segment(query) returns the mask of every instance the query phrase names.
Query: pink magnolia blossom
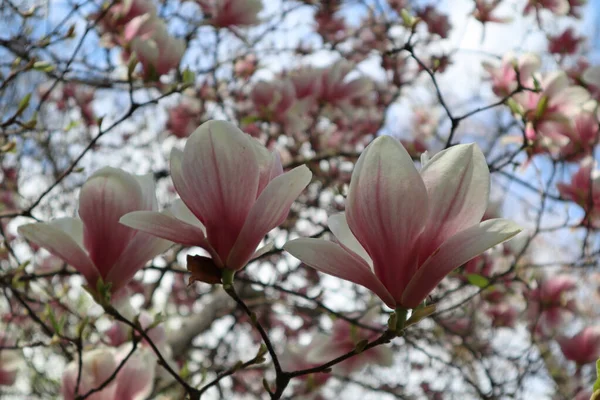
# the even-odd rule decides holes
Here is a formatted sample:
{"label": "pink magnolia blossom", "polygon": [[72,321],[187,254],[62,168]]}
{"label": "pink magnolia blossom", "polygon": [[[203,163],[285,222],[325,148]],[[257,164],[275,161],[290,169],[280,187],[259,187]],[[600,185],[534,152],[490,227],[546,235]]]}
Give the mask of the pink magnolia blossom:
{"label": "pink magnolia blossom", "polygon": [[[310,349],[306,355],[307,359],[319,365],[330,361],[355,349],[358,342],[365,340],[371,341],[377,339],[381,333],[375,330],[354,326],[350,323],[342,319],[339,319],[334,322],[331,334],[319,334],[314,337],[310,345]],[[386,366],[392,365],[393,359],[393,355],[389,348],[382,346],[376,346],[357,355],[341,363],[335,365],[332,370],[336,373],[347,375],[364,367],[372,364]],[[375,322],[377,310],[373,309],[359,320],[361,323],[369,326],[378,327]]]}
{"label": "pink magnolia blossom", "polygon": [[502,0],[475,0],[475,9],[473,13],[474,18],[481,22],[483,24],[490,22],[497,23],[506,23],[511,21],[511,18],[507,17],[498,17],[493,14],[496,9],[500,4]]}
{"label": "pink magnolia blossom", "polygon": [[281,123],[285,129],[296,132],[302,129],[304,125],[302,117],[305,110],[305,104],[297,102],[294,86],[290,80],[285,80],[281,81],[273,82],[260,81],[254,87],[250,95],[252,101],[259,118],[266,121]]}
{"label": "pink magnolia blossom", "polygon": [[593,150],[596,144],[599,140],[599,134],[598,121],[594,114],[587,112],[581,112],[574,117],[571,124],[559,126],[560,133],[569,139],[568,143],[560,148],[560,154],[563,159],[570,161],[577,161],[593,154]]}
{"label": "pink magnolia blossom", "polygon": [[596,226],[600,217],[599,209],[600,203],[600,172],[595,167],[595,160],[590,156],[585,158],[581,161],[579,170],[572,176],[570,184],[562,183],[558,183],[557,187],[562,198],[572,201],[584,209],[586,213],[586,221]]}
{"label": "pink magnolia blossom", "polygon": [[556,71],[544,77],[541,82],[541,92],[533,92],[530,91],[519,93],[513,97],[522,108],[522,112],[528,121],[532,121],[537,129],[540,124],[548,121],[565,122],[581,111],[583,105],[589,98],[589,94],[584,88],[577,86],[571,86],[567,74],[563,71]]}
{"label": "pink magnolia blossom", "polygon": [[548,39],[549,41],[548,46],[549,52],[555,54],[566,55],[575,54],[578,50],[579,45],[584,41],[584,38],[580,36],[576,36],[572,28],[568,28],[562,33],[556,36],[549,36]]}
{"label": "pink magnolia blossom", "polygon": [[202,119],[205,110],[203,104],[195,98],[185,97],[179,104],[173,107],[168,110],[168,118],[166,126],[170,133],[179,138],[186,138],[191,134],[202,121]]}
{"label": "pink magnolia blossom", "polygon": [[131,211],[157,209],[152,175],[136,176],[119,169],[105,167],[93,174],[82,187],[79,200],[79,215],[81,219],[71,218],[62,218],[46,223],[37,223],[20,226],[18,230],[25,238],[65,261],[79,271],[86,279],[90,290],[95,291],[100,278],[105,284],[111,284],[111,290],[113,294],[125,287],[139,269],[149,260],[165,251],[172,243],[136,231],[119,224],[119,218]]}
{"label": "pink magnolia blossom", "polygon": [[492,326],[497,327],[503,327],[514,328],[516,320],[518,315],[518,311],[514,305],[503,303],[493,305],[486,310],[486,314],[491,318],[492,322]]}
{"label": "pink magnolia blossom", "polygon": [[487,62],[483,62],[483,67],[490,75],[492,82],[492,89],[495,94],[500,97],[505,97],[511,94],[518,88],[517,71],[519,72],[519,79],[522,85],[529,81],[533,73],[538,70],[541,64],[541,60],[537,55],[529,53],[516,57],[513,53],[508,53],[503,57],[501,65],[499,67]]}
{"label": "pink magnolia blossom", "polygon": [[16,381],[18,371],[20,367],[22,358],[21,357],[18,350],[3,348],[6,347],[11,347],[15,345],[15,341],[10,339],[5,334],[0,334],[0,386],[12,386]]}
{"label": "pink magnolia blossom", "polygon": [[577,309],[576,302],[572,296],[577,286],[574,278],[566,275],[559,275],[538,282],[538,286],[524,295],[528,299],[527,315],[529,320],[535,328],[536,331],[542,334],[549,334],[563,323],[568,315],[574,313]]}
{"label": "pink magnolia blossom", "polygon": [[476,145],[457,145],[439,153],[425,164],[419,174],[410,156],[399,142],[388,136],[383,136],[374,140],[361,155],[354,168],[346,203],[346,212],[329,217],[329,227],[340,243],[316,239],[300,238],[287,243],[284,248],[305,263],[318,270],[363,286],[374,292],[391,308],[415,309],[438,284],[450,272],[486,250],[516,235],[520,230],[514,223],[503,219],[493,219],[480,223],[488,204],[490,178],[485,158]]}
{"label": "pink magnolia blossom", "polygon": [[153,355],[148,349],[138,349],[124,362],[131,349],[129,345],[125,345],[117,350],[110,348],[95,349],[84,353],[81,361],[82,365],[79,381],[79,388],[77,384],[79,372],[79,360],[73,361],[67,366],[63,374],[61,392],[65,400],[75,400],[78,394],[85,395],[90,391],[99,387],[110,379],[121,363],[125,362],[114,378],[100,391],[94,393],[86,398],[93,400],[141,400],[146,398],[152,391],[155,372]]}
{"label": "pink magnolia blossom", "polygon": [[528,15],[530,13],[534,10],[537,12],[542,9],[546,9],[558,16],[566,15],[569,11],[570,7],[568,0],[529,0],[524,10],[524,15]]}
{"label": "pink magnolia blossom", "polygon": [[142,211],[130,213],[120,220],[123,224],[147,233],[189,246],[199,246],[208,252],[216,266],[233,270],[241,270],[252,258],[258,245],[266,234],[285,220],[293,202],[308,184],[312,175],[306,166],[300,166],[284,174],[278,156],[271,154],[253,138],[245,134],[232,124],[224,121],[209,121],[199,127],[189,138],[183,152],[174,148],[171,154],[171,173],[174,185],[181,199],[175,202],[169,213]]}
{"label": "pink magnolia blossom", "polygon": [[177,68],[184,54],[186,45],[184,41],[173,37],[168,33],[166,25],[161,19],[154,15],[149,14],[145,14],[135,18],[129,22],[125,28],[124,35],[124,39],[143,67],[144,71],[144,77],[149,80],[153,80],[162,75],[166,74],[172,69]]}
{"label": "pink magnolia blossom", "polygon": [[250,26],[258,24],[261,20],[257,17],[263,7],[261,0],[196,0],[209,20],[214,26],[221,28],[225,28],[233,26]]}
{"label": "pink magnolia blossom", "polygon": [[595,362],[600,356],[600,327],[587,327],[572,337],[559,337],[557,340],[566,359],[573,361],[580,365],[582,365]]}
{"label": "pink magnolia blossom", "polygon": [[336,106],[346,105],[351,101],[363,96],[373,89],[373,85],[371,80],[367,78],[358,78],[351,80],[346,79],[348,75],[355,65],[344,60],[340,60],[328,68],[323,69],[321,79],[320,101]]}
{"label": "pink magnolia blossom", "polygon": [[258,66],[258,61],[255,54],[248,54],[242,57],[241,57],[235,61],[234,68],[234,75],[241,78],[246,79],[250,78],[255,72]]}
{"label": "pink magnolia blossom", "polygon": [[416,16],[422,19],[425,23],[430,33],[439,35],[442,38],[447,38],[451,27],[448,16],[442,14],[437,10],[435,6],[429,5],[417,11]]}

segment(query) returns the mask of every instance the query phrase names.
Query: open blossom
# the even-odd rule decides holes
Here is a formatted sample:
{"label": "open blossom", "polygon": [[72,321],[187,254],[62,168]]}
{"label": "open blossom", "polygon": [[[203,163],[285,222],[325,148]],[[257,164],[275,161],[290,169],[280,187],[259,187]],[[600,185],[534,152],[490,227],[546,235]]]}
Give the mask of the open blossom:
{"label": "open blossom", "polygon": [[558,183],[557,187],[562,198],[572,201],[584,209],[586,213],[586,220],[590,222],[595,226],[597,225],[600,217],[600,171],[595,168],[595,161],[590,155],[581,161],[579,170],[572,175],[570,184],[562,183]]}
{"label": "open blossom", "polygon": [[[118,349],[104,348],[84,352],[81,362],[81,373],[79,373],[79,361],[73,361],[66,368],[63,374],[61,392],[65,400],[75,400],[78,394],[83,395],[94,389],[98,388],[111,378],[113,374],[128,355],[131,349],[128,344]],[[149,349],[136,349],[134,353],[128,358],[117,374],[102,390],[95,393],[86,398],[96,400],[141,400],[147,398],[152,391],[155,372],[153,355]],[[78,379],[79,380],[78,393],[76,391]]]}
{"label": "open blossom", "polygon": [[12,386],[16,381],[18,370],[20,367],[22,359],[18,350],[8,349],[3,349],[3,347],[10,347],[15,345],[15,342],[3,334],[0,334],[0,386]]}
{"label": "open blossom", "polygon": [[250,26],[258,24],[260,22],[258,15],[263,8],[261,0],[196,0],[212,24],[217,27],[222,28],[233,26]]}
{"label": "open blossom", "polygon": [[186,95],[180,103],[168,110],[168,118],[166,126],[170,133],[179,138],[187,138],[196,128],[200,124],[203,117],[205,109],[201,101],[195,98],[187,97]]}
{"label": "open blossom", "polygon": [[[319,334],[314,337],[310,345],[310,349],[306,356],[308,360],[319,365],[330,361],[355,349],[358,342],[365,340],[371,341],[377,339],[380,335],[380,331],[354,326],[344,319],[339,319],[334,322],[331,335]],[[336,373],[347,375],[354,371],[358,371],[367,365],[377,365],[390,366],[393,361],[393,355],[389,348],[382,346],[376,346],[357,355],[341,363],[335,365],[332,370]],[[377,309],[373,309],[360,319],[360,323],[370,326],[377,327],[375,320]]]}
{"label": "open blossom", "polygon": [[551,332],[562,324],[567,316],[573,313],[577,310],[577,306],[573,296],[577,286],[574,278],[566,275],[560,275],[539,281],[537,287],[524,295],[528,299],[527,315],[529,320],[539,333],[546,334]]}
{"label": "open blossom", "polygon": [[581,111],[583,105],[589,98],[589,93],[583,88],[579,86],[571,86],[567,74],[563,71],[556,71],[542,78],[541,85],[542,90],[538,92],[529,91],[516,94],[514,98],[518,104],[522,107],[524,116],[530,121],[534,123],[536,128],[541,124],[548,121],[565,122],[572,117]]}
{"label": "open blossom", "polygon": [[571,123],[564,125],[558,127],[560,133],[569,139],[568,143],[560,148],[560,153],[563,159],[570,161],[576,161],[593,154],[593,150],[596,144],[600,140],[599,136],[598,121],[594,114],[587,112],[581,112],[575,116]]}
{"label": "open blossom", "polygon": [[517,57],[513,53],[508,53],[503,57],[500,67],[487,62],[483,62],[483,67],[490,75],[492,82],[492,89],[495,94],[500,97],[505,97],[509,95],[517,89],[519,84],[516,69],[519,73],[519,79],[522,85],[529,81],[533,73],[538,70],[541,64],[540,58],[536,54],[527,53]]}
{"label": "open blossom", "polygon": [[318,270],[366,287],[375,293],[391,308],[415,309],[438,284],[450,272],[486,250],[516,235],[520,230],[514,223],[503,219],[494,219],[480,222],[488,205],[490,179],[489,172],[484,156],[476,145],[457,145],[439,153],[425,164],[419,174],[410,156],[399,142],[388,136],[383,136],[374,140],[361,155],[354,168],[346,203],[346,213],[330,216],[328,224],[339,243],[316,239],[300,238],[287,243],[284,248],[305,263]]}
{"label": "open blossom", "polygon": [[542,9],[546,9],[558,16],[566,15],[569,11],[570,7],[568,0],[529,0],[524,10],[524,15],[528,15],[531,11],[535,10],[537,12]]}
{"label": "open blossom", "polygon": [[355,100],[363,96],[373,89],[373,84],[371,80],[367,78],[358,78],[350,80],[346,79],[348,75],[355,65],[345,60],[340,60],[329,67],[322,70],[320,96],[319,98],[322,102],[337,106],[347,105],[351,101]]}
{"label": "open blossom", "polygon": [[124,35],[124,39],[143,67],[145,79],[153,79],[166,74],[172,69],[177,68],[185,52],[185,41],[181,39],[175,38],[168,33],[167,28],[163,20],[156,16],[151,14],[145,14],[131,20],[125,28]]}
{"label": "open blossom", "polygon": [[451,27],[448,16],[443,14],[439,13],[435,6],[429,5],[417,11],[416,16],[422,19],[425,23],[430,33],[439,35],[442,38],[447,38]]}
{"label": "open blossom", "polygon": [[600,356],[600,327],[587,327],[574,336],[572,337],[559,337],[557,340],[565,357],[569,360],[576,362],[577,364],[582,365],[595,362]]}
{"label": "open blossom", "polygon": [[304,125],[302,118],[306,104],[296,101],[295,87],[290,80],[284,80],[282,81],[272,82],[260,81],[254,87],[250,95],[252,101],[258,115],[263,120],[280,123],[286,129],[296,132],[302,129]]}
{"label": "open blossom", "polygon": [[211,255],[213,262],[217,267],[238,270],[244,267],[253,256],[258,245],[266,234],[285,220],[294,201],[310,181],[312,175],[306,166],[300,166],[284,174],[278,156],[270,153],[254,139],[230,123],[223,121],[209,121],[199,127],[189,138],[183,152],[174,148],[171,154],[171,174],[175,188],[182,199],[174,203],[170,213],[162,213],[146,211],[133,212],[123,217],[120,222],[128,226],[181,244],[202,247]]}
{"label": "open blossom", "polygon": [[498,17],[493,14],[496,9],[500,4],[501,0],[475,0],[475,9],[473,13],[474,18],[481,22],[483,24],[490,22],[497,23],[506,23],[511,21],[511,18],[507,17]]}
{"label": "open blossom", "polygon": [[157,207],[152,175],[139,176],[131,175],[120,169],[105,167],[94,173],[82,187],[79,199],[79,215],[81,219],[73,218],[62,218],[46,223],[37,223],[20,226],[18,230],[25,238],[63,260],[79,271],[86,279],[90,289],[94,292],[100,279],[106,284],[111,284],[111,292],[115,293],[126,286],[136,273],[149,260],[165,251],[172,243],[136,231],[119,224],[119,219],[128,212],[139,210],[151,210]]}
{"label": "open blossom", "polygon": [[555,36],[549,36],[549,41],[548,48],[550,53],[563,55],[572,54],[576,53],[580,44],[584,41],[584,38],[580,36],[576,36],[572,28],[569,28],[559,35]]}

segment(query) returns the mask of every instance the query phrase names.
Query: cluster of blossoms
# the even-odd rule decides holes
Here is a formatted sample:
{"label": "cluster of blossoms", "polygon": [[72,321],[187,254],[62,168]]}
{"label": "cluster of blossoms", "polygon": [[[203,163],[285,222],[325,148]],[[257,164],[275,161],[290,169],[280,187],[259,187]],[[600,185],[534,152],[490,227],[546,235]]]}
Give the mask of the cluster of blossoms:
{"label": "cluster of blossoms", "polygon": [[123,50],[122,56],[125,62],[130,62],[132,57],[142,65],[144,79],[152,81],[178,67],[186,48],[185,41],[174,37],[168,32],[166,24],[157,14],[155,3],[151,0],[119,0],[105,11],[90,17],[99,20],[99,28],[103,36],[103,41],[106,46],[121,46]]}
{"label": "cluster of blossoms", "polygon": [[[227,122],[209,121],[198,128],[188,139],[183,151],[174,149],[171,154],[171,176],[179,197],[168,210],[158,212],[151,176],[133,176],[121,170],[107,167],[93,173],[80,192],[79,217],[19,226],[19,232],[30,241],[62,259],[81,273],[87,281],[88,289],[101,304],[107,305],[106,292],[111,293],[110,301],[117,306],[126,297],[127,285],[146,261],[162,253],[173,243],[202,248],[208,256],[188,257],[188,267],[194,279],[212,283],[229,282],[235,273],[272,248],[272,244],[259,245],[270,231],[284,222],[294,201],[310,182],[312,174],[305,165],[284,173],[278,153],[270,153],[258,141]],[[411,157],[398,141],[387,135],[374,140],[361,155],[352,174],[345,213],[331,216],[328,224],[338,243],[316,239],[297,239],[287,243],[283,248],[313,268],[366,287],[398,313],[398,326],[403,327],[407,310],[419,308],[441,280],[453,270],[490,248],[513,237],[521,230],[509,220],[491,219],[481,222],[487,208],[490,178],[484,156],[476,145],[458,145],[440,152],[430,159],[424,156],[420,173],[416,168]],[[324,358],[339,355],[356,345],[356,341],[373,338],[373,332],[360,330],[354,333],[345,321],[334,323],[335,346],[327,346],[315,338],[309,363],[323,362]],[[90,373],[83,381],[86,388],[101,379],[123,353],[109,348],[84,357],[84,374]],[[139,372],[139,363],[130,359],[107,391],[121,391],[120,377]],[[111,328],[109,337],[114,346],[121,345],[123,334],[118,325]],[[360,356],[386,365],[384,354],[375,349]],[[63,390],[73,393],[73,366],[64,375]],[[350,359],[337,368],[350,370],[360,364]]]}

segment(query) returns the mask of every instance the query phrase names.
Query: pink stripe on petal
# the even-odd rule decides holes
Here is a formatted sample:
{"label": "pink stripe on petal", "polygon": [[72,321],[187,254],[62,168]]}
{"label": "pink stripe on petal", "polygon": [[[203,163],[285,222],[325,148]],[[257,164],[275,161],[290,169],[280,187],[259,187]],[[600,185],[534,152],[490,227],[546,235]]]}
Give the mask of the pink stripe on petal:
{"label": "pink stripe on petal", "polygon": [[227,267],[236,270],[243,268],[252,256],[263,237],[270,231],[282,223],[287,218],[291,205],[310,182],[312,174],[306,166],[300,166],[288,172],[273,179],[267,186],[256,201],[248,216],[235,244],[227,260]]}
{"label": "pink stripe on petal", "polygon": [[166,213],[143,211],[136,211],[128,214],[122,217],[120,221],[123,224],[139,231],[177,243],[187,246],[197,246],[203,248],[209,252],[217,264],[221,263],[213,249],[206,239],[203,231],[198,227],[182,221]]}
{"label": "pink stripe on petal", "polygon": [[84,244],[90,256],[103,278],[110,270],[127,245],[130,239],[135,235],[135,231],[119,224],[119,218],[129,212],[142,209],[145,202],[142,189],[135,177],[119,169],[107,167],[101,169],[91,176],[81,189],[79,204],[79,214],[84,224]]}
{"label": "pink stripe on petal", "polygon": [[447,240],[425,261],[413,277],[403,293],[401,305],[405,308],[416,308],[442,280],[446,276],[452,271],[471,259],[498,244],[510,239],[520,232],[521,228],[509,220],[501,219],[491,219],[458,233]]}
{"label": "pink stripe on petal", "polygon": [[68,233],[51,224],[39,223],[23,225],[18,228],[18,232],[28,240],[45,249],[79,271],[85,278],[90,285],[94,288],[97,280],[100,275],[98,271],[86,253]]}
{"label": "pink stripe on petal", "polygon": [[428,258],[432,251],[436,249],[449,237],[480,222],[487,208],[488,202],[490,181],[489,170],[484,155],[474,143],[469,145],[458,145],[442,151],[434,156],[422,169],[421,174],[428,192],[430,212],[426,227],[422,234],[424,241],[421,248],[421,262]]}
{"label": "pink stripe on petal", "polygon": [[113,283],[112,291],[113,293],[125,286],[142,267],[150,260],[163,253],[174,244],[170,241],[142,232],[138,232],[129,244],[106,277],[106,281]]}
{"label": "pink stripe on petal", "polygon": [[351,231],[373,260],[375,273],[391,293],[401,293],[416,268],[416,259],[414,255],[418,236],[424,226],[428,213],[428,200],[425,186],[408,153],[398,141],[388,136],[382,136],[375,139],[360,156],[355,166],[346,203],[346,217]]}
{"label": "pink stripe on petal", "polygon": [[319,239],[302,238],[288,242],[284,247],[285,250],[306,264],[319,271],[360,285],[372,291],[384,301],[389,308],[396,308],[396,302],[390,293],[370,269],[366,262],[350,254],[339,245],[335,243]]}
{"label": "pink stripe on petal", "polygon": [[209,238],[213,246],[222,259],[226,258],[242,228],[248,214],[256,198],[259,180],[259,166],[251,138],[230,123],[222,121],[209,121],[200,126],[189,138],[184,150],[182,166],[183,176],[190,195],[196,197],[192,207],[185,198],[183,199],[194,213],[199,210]]}

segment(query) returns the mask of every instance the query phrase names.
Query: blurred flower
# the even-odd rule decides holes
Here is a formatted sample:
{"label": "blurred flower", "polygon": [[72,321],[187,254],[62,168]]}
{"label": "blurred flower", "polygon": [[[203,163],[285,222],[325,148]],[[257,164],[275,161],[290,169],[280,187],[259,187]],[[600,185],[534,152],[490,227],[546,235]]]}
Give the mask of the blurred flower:
{"label": "blurred flower", "polygon": [[90,291],[96,291],[99,280],[110,285],[113,294],[125,287],[139,269],[149,260],[165,251],[172,243],[136,231],[119,224],[119,219],[128,212],[139,210],[151,210],[157,207],[152,174],[141,176],[131,175],[122,170],[109,167],[105,167],[94,173],[82,187],[79,199],[79,215],[81,219],[71,218],[56,219],[48,223],[36,223],[19,226],[18,230],[26,239],[47,250],[75,268],[86,278]]}
{"label": "blurred flower", "polygon": [[261,0],[196,0],[200,6],[205,15],[214,26],[221,28],[225,28],[233,26],[251,26],[260,23],[258,16],[263,7]]}
{"label": "blurred flower", "polygon": [[582,365],[595,362],[600,356],[600,327],[587,327],[574,336],[572,337],[559,337],[557,340],[566,359],[573,361],[580,365]]}

